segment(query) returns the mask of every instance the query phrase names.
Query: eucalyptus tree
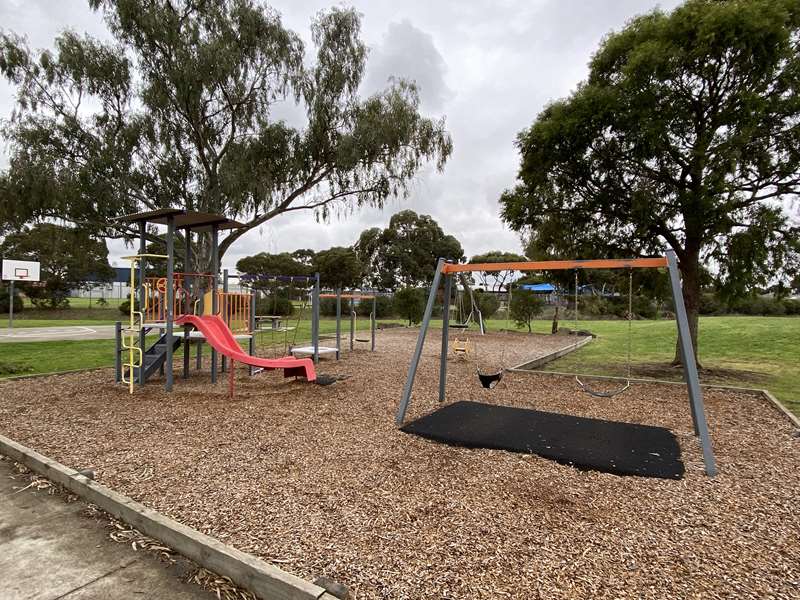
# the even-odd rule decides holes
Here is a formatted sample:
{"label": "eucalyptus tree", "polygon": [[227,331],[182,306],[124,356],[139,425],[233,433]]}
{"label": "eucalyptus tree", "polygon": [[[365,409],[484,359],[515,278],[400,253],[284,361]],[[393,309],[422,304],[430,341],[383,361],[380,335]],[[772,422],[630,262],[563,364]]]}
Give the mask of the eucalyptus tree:
{"label": "eucalyptus tree", "polygon": [[[357,94],[365,72],[367,49],[360,37],[360,15],[351,9],[336,8],[318,13],[311,24],[313,47],[310,56],[299,35],[283,26],[279,14],[253,0],[88,0],[93,9],[101,11],[114,40],[108,43],[69,31],[57,36],[53,50],[32,51],[21,37],[10,32],[0,33],[0,72],[16,87],[17,105],[4,131],[11,148],[10,167],[0,177],[0,216],[4,222],[18,224],[55,218],[112,237],[132,234],[111,219],[134,211],[171,207],[223,213],[247,224],[221,240],[221,254],[245,233],[285,213],[306,212],[323,220],[336,210],[344,214],[363,206],[381,207],[386,199],[407,194],[410,182],[423,164],[431,160],[441,170],[453,148],[443,120],[422,117],[416,84],[399,79],[391,80],[384,90],[365,98]],[[287,106],[302,116],[297,126],[275,116]],[[207,237],[197,252],[201,261],[208,259]]]}
{"label": "eucalyptus tree", "polygon": [[369,286],[385,290],[394,290],[400,287],[414,287],[430,285],[434,277],[437,260],[441,257],[457,262],[464,260],[464,253],[460,242],[452,235],[446,234],[438,223],[430,215],[420,215],[411,210],[403,210],[393,215],[390,219],[388,227],[384,229],[375,227],[362,231],[354,248],[364,268],[364,282]]}
{"label": "eucalyptus tree", "polygon": [[732,296],[775,279],[790,278],[797,265],[800,231],[786,210],[800,187],[800,0],[690,0],[669,14],[657,10],[632,20],[622,31],[607,36],[590,62],[590,75],[571,96],[545,107],[531,127],[520,133],[517,142],[522,157],[518,185],[501,197],[503,219],[529,237],[528,254],[577,257],[647,255],[674,249],[679,261],[693,342],[697,349],[698,314],[702,281],[707,272],[721,291]]}

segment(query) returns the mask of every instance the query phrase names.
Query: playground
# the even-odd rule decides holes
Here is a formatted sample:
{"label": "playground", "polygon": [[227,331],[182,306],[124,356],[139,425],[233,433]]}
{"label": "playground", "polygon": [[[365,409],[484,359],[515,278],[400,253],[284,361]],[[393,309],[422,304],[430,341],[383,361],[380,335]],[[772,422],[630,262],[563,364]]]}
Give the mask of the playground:
{"label": "playground", "polygon": [[[684,386],[663,384],[636,384],[611,402],[580,394],[572,378],[510,371],[492,391],[479,386],[473,361],[451,356],[448,361],[448,401],[469,400],[670,428],[678,438],[686,471],[683,480],[630,477],[583,471],[532,455],[447,446],[398,431],[392,422],[418,332],[403,329],[380,331],[376,351],[358,350],[320,364],[321,371],[344,378],[332,386],[309,385],[271,372],[249,379],[242,367],[235,400],[230,400],[224,379],[212,386],[208,372],[195,375],[167,394],[158,375],[147,386],[147,392],[131,396],[104,371],[0,384],[5,402],[0,410],[0,428],[8,435],[65,464],[94,467],[101,482],[177,520],[305,578],[322,573],[351,587],[355,598],[406,597],[512,598],[522,595],[552,597],[617,597],[631,594],[682,597],[692,594],[789,597],[797,593],[800,519],[792,501],[800,484],[800,448],[788,419],[761,398],[729,391],[705,389],[706,408],[720,473],[713,479],[705,475],[700,445],[694,434]],[[574,340],[559,336],[489,333],[478,342],[484,363],[518,364],[557,349]],[[439,333],[433,330],[424,348],[408,418],[413,419],[437,408]]]}
{"label": "playground", "polygon": [[[800,520],[792,500],[799,483],[797,427],[768,397],[742,390],[702,387],[691,344],[675,254],[649,258],[467,264],[438,260],[419,328],[379,328],[374,292],[321,288],[319,274],[242,276],[237,290],[217,257],[218,233],[240,225],[220,215],[165,209],[123,217],[144,232],[148,222],[167,226],[166,255],[146,253],[144,233],[137,253],[130,256],[130,289],[137,291],[126,320],[114,325],[113,368],[0,383],[0,431],[63,464],[92,469],[98,482],[188,526],[307,580],[322,575],[347,585],[355,598],[402,598],[601,597],[708,594],[788,597],[798,590]],[[466,280],[466,273],[510,271],[564,271],[575,276],[574,303],[578,306],[578,277],[594,270],[619,270],[628,282],[626,332],[609,355],[621,370],[619,379],[597,377],[593,335],[576,330],[552,336],[488,328]],[[659,269],[668,274],[675,313],[661,333],[669,350],[677,342],[684,366],[667,382],[638,380],[643,365],[634,365],[634,332],[646,330],[633,322],[631,283],[636,269]],[[182,229],[189,258],[193,233],[211,233],[211,272],[175,270],[175,229]],[[280,289],[301,306],[296,316],[277,315],[275,300]],[[558,358],[579,376],[542,372]],[[323,325],[320,310],[322,299],[333,303],[335,318]],[[637,352],[654,337],[647,331],[637,337]],[[269,304],[258,297],[271,290],[273,312]]]}

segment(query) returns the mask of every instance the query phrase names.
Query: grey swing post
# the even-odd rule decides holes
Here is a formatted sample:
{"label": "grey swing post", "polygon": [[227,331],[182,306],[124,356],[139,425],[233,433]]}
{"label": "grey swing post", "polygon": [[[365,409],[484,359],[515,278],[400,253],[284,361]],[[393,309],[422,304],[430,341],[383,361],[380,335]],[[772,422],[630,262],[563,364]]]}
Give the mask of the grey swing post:
{"label": "grey swing post", "polygon": [[636,259],[577,260],[517,262],[513,263],[451,264],[440,258],[437,263],[414,352],[410,363],[406,380],[395,416],[395,422],[398,427],[403,425],[410,402],[414,381],[421,357],[439,287],[444,275],[445,287],[439,378],[439,401],[444,402],[446,395],[448,333],[450,297],[452,293],[452,277],[456,274],[469,271],[497,271],[512,268],[516,270],[545,270],[630,268],[667,268],[675,307],[680,353],[684,368],[683,373],[688,392],[694,431],[701,444],[706,474],[710,477],[716,476],[717,470],[706,419],[702,391],[697,370],[676,256],[674,251],[669,250],[664,257]]}

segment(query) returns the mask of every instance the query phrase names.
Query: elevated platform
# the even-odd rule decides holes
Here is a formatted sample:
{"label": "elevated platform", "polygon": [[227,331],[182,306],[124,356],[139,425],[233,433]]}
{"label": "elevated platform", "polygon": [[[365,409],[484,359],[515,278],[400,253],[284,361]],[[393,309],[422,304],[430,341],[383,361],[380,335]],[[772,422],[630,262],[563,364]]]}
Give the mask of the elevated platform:
{"label": "elevated platform", "polygon": [[[160,331],[164,331],[166,327],[165,323],[157,322],[159,323],[145,323],[142,327],[152,329],[157,329]],[[206,339],[204,334],[196,329],[189,332],[189,339]],[[176,325],[173,330],[173,336],[182,338],[184,336],[183,331],[183,327]],[[233,334],[234,339],[250,339],[253,334]]]}

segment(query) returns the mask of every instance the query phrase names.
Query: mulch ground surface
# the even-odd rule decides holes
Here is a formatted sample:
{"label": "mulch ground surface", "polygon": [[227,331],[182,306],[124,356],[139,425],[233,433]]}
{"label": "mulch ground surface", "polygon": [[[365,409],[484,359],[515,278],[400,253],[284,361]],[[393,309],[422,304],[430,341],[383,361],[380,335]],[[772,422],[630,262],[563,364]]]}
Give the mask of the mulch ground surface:
{"label": "mulch ground surface", "polygon": [[[206,373],[176,381],[175,392],[166,395],[157,378],[130,397],[126,388],[114,384],[111,370],[0,383],[0,432],[71,467],[96,469],[99,481],[175,519],[308,579],[323,574],[350,587],[353,598],[800,598],[800,439],[787,419],[762,399],[740,393],[707,390],[705,398],[720,476],[705,478],[699,445],[694,437],[686,393],[680,385],[638,384],[614,399],[595,399],[579,393],[572,378],[509,372],[494,390],[485,390],[477,383],[474,358],[449,360],[448,401],[469,400],[670,428],[678,436],[687,473],[681,481],[628,477],[575,469],[532,455],[446,446],[396,430],[393,419],[416,336],[412,330],[380,331],[377,351],[345,353],[341,362],[323,361],[319,372],[350,377],[326,387],[283,379],[279,374],[238,375],[236,399],[227,398],[227,376],[212,386]],[[491,334],[477,341],[482,370],[514,365],[575,341],[561,337]],[[408,421],[436,409],[439,337],[435,331],[427,341]]]}

